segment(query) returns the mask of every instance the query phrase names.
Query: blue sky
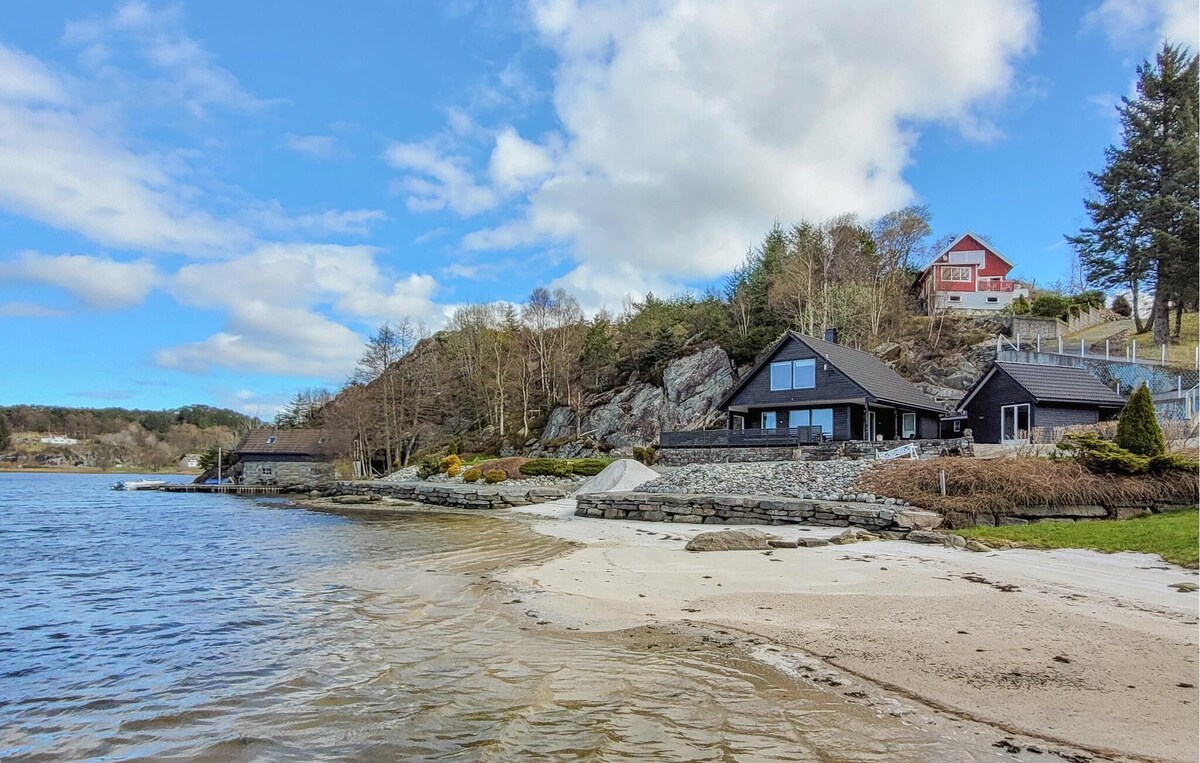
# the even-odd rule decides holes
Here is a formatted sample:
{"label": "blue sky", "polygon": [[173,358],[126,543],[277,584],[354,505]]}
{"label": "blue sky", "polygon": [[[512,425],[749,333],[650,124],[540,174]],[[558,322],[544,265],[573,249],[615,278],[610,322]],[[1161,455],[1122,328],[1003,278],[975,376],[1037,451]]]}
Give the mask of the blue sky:
{"label": "blue sky", "polygon": [[971,229],[990,237],[1024,275],[1045,284],[1065,276],[1071,254],[1061,237],[1082,225],[1087,171],[1101,168],[1104,148],[1118,137],[1112,105],[1132,87],[1135,66],[1165,38],[1197,47],[1197,4],[1173,0],[1024,3],[1005,0],[893,3],[789,2],[704,3],[436,2],[61,2],[10,6],[0,33],[0,402],[160,408],[202,401],[268,417],[301,386],[338,386],[352,368],[366,334],[381,321],[408,317],[436,330],[456,304],[523,298],[537,285],[563,286],[588,309],[620,307],[624,295],[704,288],[737,263],[771,225],[854,212],[868,219],[913,202],[930,205],[937,236]]}

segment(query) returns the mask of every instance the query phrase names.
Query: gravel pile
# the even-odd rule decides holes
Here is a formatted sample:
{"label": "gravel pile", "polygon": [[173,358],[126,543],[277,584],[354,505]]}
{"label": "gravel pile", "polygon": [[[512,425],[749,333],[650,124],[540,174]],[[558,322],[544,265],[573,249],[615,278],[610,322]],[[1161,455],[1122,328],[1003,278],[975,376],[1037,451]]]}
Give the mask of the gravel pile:
{"label": "gravel pile", "polygon": [[903,501],[858,491],[857,484],[860,476],[875,465],[871,460],[848,461],[776,462],[715,464],[698,464],[681,467],[637,488],[641,492],[687,494],[770,495],[814,500],[847,501],[903,505]]}

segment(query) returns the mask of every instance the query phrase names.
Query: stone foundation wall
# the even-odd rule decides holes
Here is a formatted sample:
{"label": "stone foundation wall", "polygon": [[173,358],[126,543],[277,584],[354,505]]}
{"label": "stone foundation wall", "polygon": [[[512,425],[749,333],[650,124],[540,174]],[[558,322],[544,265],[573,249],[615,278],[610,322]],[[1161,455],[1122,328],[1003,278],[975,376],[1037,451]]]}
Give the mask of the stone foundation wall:
{"label": "stone foundation wall", "polygon": [[945,455],[974,456],[973,439],[968,437],[959,438],[877,442],[859,441],[832,441],[818,445],[790,447],[665,448],[659,450],[659,463],[669,466],[679,466],[702,463],[772,462],[776,461],[854,459],[873,458],[877,450],[889,450],[907,444],[916,444],[920,458],[930,458]]}
{"label": "stone foundation wall", "polygon": [[[334,478],[335,470],[332,462],[254,461],[242,461],[242,483],[249,485],[291,485],[328,482]],[[269,474],[264,471],[269,470]]]}
{"label": "stone foundation wall", "polygon": [[661,494],[634,491],[578,495],[576,515],[584,517],[703,524],[755,524],[766,525],[799,524],[834,526],[853,526],[876,530],[886,529],[894,525],[896,511],[889,507],[875,505],[817,501],[763,496],[741,496],[702,494]]}
{"label": "stone foundation wall", "polygon": [[389,497],[435,505],[471,509],[497,509],[541,503],[566,497],[566,492],[558,488],[514,485],[478,485],[444,484],[413,482],[398,483],[349,481],[336,483],[330,495],[353,495]]}

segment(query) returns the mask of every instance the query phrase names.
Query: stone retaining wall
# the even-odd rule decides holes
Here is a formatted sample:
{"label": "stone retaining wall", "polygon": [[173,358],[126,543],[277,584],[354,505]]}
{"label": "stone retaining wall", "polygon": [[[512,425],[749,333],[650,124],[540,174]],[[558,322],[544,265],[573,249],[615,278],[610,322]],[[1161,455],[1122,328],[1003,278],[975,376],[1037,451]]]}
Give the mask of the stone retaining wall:
{"label": "stone retaining wall", "polygon": [[335,483],[331,495],[353,495],[389,497],[435,505],[471,509],[497,509],[541,503],[566,497],[566,492],[558,488],[535,486],[507,485],[476,485],[405,482],[398,483],[349,481]]}
{"label": "stone retaining wall", "polygon": [[664,494],[632,491],[591,494],[577,497],[576,515],[583,517],[704,524],[760,524],[764,525],[801,524],[833,526],[854,526],[877,530],[887,529],[895,524],[896,511],[892,508],[878,505],[819,501],[763,496],[743,496],[700,494]]}
{"label": "stone retaining wall", "polygon": [[889,450],[907,444],[917,445],[919,457],[930,458],[948,454],[968,456],[974,456],[972,437],[904,441],[900,440],[878,442],[860,441],[832,441],[818,445],[790,447],[665,448],[659,448],[659,463],[669,466],[682,466],[690,464],[711,463],[768,462],[803,460],[819,461],[843,458],[856,459],[873,458],[877,450]]}

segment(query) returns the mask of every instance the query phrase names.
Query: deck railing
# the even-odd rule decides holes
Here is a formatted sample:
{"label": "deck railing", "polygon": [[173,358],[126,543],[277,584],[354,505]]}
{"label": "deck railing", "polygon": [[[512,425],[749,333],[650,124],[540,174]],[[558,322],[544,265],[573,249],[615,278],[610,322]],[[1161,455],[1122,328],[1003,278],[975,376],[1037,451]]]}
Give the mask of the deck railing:
{"label": "deck railing", "polygon": [[728,447],[785,447],[821,443],[824,439],[820,425],[807,427],[766,429],[762,428],[708,430],[692,431],[663,431],[660,435],[660,448],[705,448]]}
{"label": "deck railing", "polygon": [[982,280],[977,282],[977,291],[984,292],[1013,292],[1017,286],[1017,282],[1007,280],[991,281]]}

